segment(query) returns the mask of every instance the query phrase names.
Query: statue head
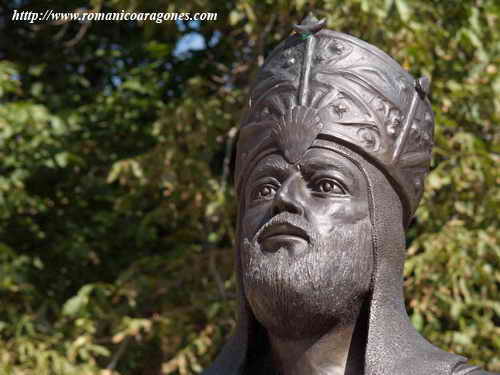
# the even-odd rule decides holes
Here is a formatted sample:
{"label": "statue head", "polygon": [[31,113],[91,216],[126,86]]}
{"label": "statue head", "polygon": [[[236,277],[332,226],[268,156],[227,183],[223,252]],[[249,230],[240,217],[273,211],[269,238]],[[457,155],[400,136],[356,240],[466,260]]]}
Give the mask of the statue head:
{"label": "statue head", "polygon": [[251,90],[245,115],[242,120],[237,147],[235,182],[239,202],[237,268],[240,291],[239,323],[235,334],[208,374],[242,374],[265,357],[270,335],[292,340],[320,337],[333,327],[353,324],[355,328],[351,346],[356,346],[356,358],[351,352],[349,361],[362,361],[363,374],[447,374],[464,359],[441,351],[430,344],[415,331],[405,311],[402,287],[405,252],[405,231],[421,199],[424,179],[429,169],[433,139],[434,117],[428,97],[429,81],[425,78],[415,79],[394,60],[376,47],[349,35],[324,29],[324,22],[310,16],[294,28],[295,32],[275,48],[266,59]]}
{"label": "statue head", "polygon": [[427,95],[429,80],[424,77],[416,80],[394,60],[378,48],[349,35],[322,29],[324,24],[310,16],[293,28],[297,31],[276,47],[267,58],[258,75],[251,91],[246,114],[241,124],[236,171],[236,183],[239,194],[249,176],[249,172],[262,156],[274,151],[282,153],[288,162],[295,164],[316,141],[323,140],[344,145],[376,165],[388,178],[403,204],[403,224],[407,226],[418,205],[423,191],[423,181],[428,171],[433,143],[434,117]]}

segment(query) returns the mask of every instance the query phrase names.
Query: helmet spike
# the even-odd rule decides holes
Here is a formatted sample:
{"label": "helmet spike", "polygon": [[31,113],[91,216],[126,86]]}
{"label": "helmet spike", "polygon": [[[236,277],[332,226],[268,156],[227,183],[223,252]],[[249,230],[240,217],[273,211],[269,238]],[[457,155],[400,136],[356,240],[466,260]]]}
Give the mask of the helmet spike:
{"label": "helmet spike", "polygon": [[307,101],[308,87],[311,64],[312,57],[315,45],[315,39],[311,37],[325,26],[326,22],[326,19],[318,20],[311,12],[302,22],[301,24],[296,24],[293,26],[294,30],[302,35],[302,38],[306,40],[304,59],[302,66],[300,77],[300,81],[297,102],[298,100],[299,105],[306,105]]}

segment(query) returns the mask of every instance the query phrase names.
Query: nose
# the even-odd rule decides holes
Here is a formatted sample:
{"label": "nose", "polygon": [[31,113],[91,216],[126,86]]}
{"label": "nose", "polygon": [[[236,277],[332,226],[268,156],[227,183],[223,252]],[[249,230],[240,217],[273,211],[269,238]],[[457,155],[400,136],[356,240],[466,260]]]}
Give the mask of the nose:
{"label": "nose", "polygon": [[286,179],[276,194],[273,201],[272,212],[273,216],[283,212],[288,212],[293,214],[302,215],[304,214],[304,203],[303,198],[304,190],[302,185],[303,183],[302,177],[299,171],[297,171]]}

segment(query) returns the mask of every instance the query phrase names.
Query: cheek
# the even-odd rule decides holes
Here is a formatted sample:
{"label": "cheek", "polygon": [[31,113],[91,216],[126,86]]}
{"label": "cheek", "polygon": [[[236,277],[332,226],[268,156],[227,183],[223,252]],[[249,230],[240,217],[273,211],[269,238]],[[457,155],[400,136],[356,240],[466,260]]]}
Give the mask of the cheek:
{"label": "cheek", "polygon": [[354,200],[332,200],[318,205],[312,216],[320,232],[326,234],[330,233],[335,230],[340,226],[345,225],[353,225],[368,217],[369,211],[367,202],[363,201]]}
{"label": "cheek", "polygon": [[271,203],[263,203],[256,206],[245,209],[241,214],[243,215],[242,220],[242,230],[243,238],[251,239],[255,234],[260,227],[265,223],[268,218],[270,211]]}

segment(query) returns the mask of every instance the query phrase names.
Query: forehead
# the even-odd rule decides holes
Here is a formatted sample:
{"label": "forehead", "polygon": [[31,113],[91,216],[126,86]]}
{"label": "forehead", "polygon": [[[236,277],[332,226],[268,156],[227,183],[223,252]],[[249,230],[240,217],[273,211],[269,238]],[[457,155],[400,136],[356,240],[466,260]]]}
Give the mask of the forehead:
{"label": "forehead", "polygon": [[276,174],[285,174],[287,170],[295,165],[308,169],[334,169],[351,178],[357,180],[362,178],[362,174],[359,168],[352,160],[340,153],[330,149],[313,147],[306,151],[301,160],[295,164],[289,163],[280,153],[274,153],[267,156],[258,162],[251,174],[252,177],[257,177],[262,174],[267,174],[272,171]]}

